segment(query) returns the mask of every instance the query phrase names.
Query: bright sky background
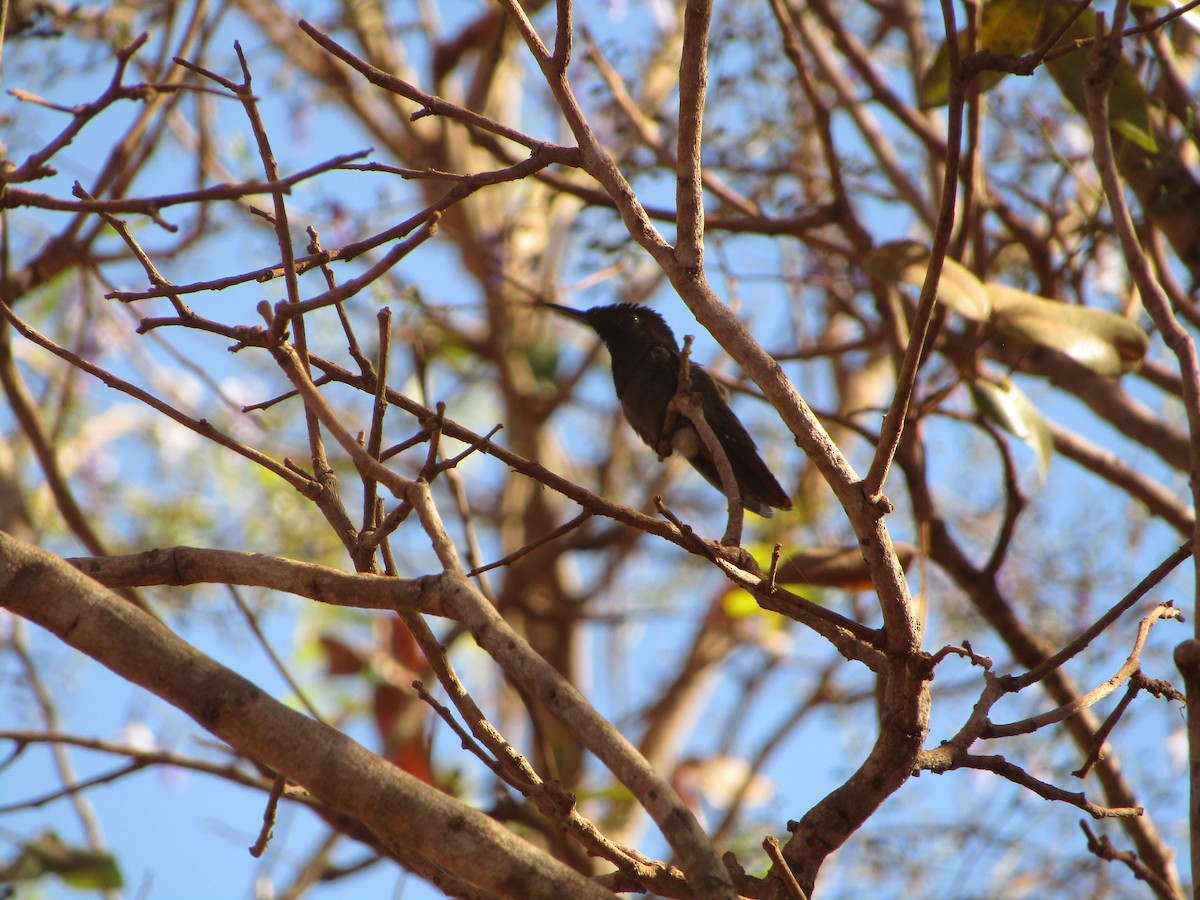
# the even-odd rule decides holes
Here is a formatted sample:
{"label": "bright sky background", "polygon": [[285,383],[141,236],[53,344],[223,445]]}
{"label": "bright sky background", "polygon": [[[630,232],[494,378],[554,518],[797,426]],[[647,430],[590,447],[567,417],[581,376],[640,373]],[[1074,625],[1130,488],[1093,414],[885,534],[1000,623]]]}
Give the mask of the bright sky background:
{"label": "bright sky background", "polygon": [[[193,899],[270,897],[255,886],[289,882],[291,867],[324,833],[309,812],[285,806],[267,856],[255,862],[245,850],[256,839],[265,797],[201,774],[156,768],[88,792],[108,841],[119,852],[129,898]],[[957,896],[955,886],[979,884],[978,873],[993,865],[990,833],[1027,832],[1027,843],[1051,850],[1055,841],[1079,841],[1061,829],[1080,817],[1014,791],[992,776],[960,772],[937,779],[927,774],[900,793],[920,792],[923,819],[914,820],[914,804],[889,803],[871,824],[872,833],[931,840],[925,829],[950,816],[938,804],[955,794],[949,780],[970,779],[985,827],[977,846],[946,848],[944,869],[929,874],[939,896]],[[147,722],[155,743],[189,754],[203,735],[191,720],[39,634],[32,644],[45,672],[53,672],[64,730],[119,741],[134,740]],[[638,617],[617,631],[596,633],[589,648],[594,682],[584,688],[620,723],[672,670],[694,627],[684,595],[655,617]],[[776,794],[760,830],[783,838],[786,818],[797,818],[861,762],[871,737],[851,718],[823,713],[792,734],[767,767]],[[289,691],[245,633],[227,596],[209,589],[198,593],[184,631],[187,639],[282,700]],[[1157,824],[1186,851],[1186,781],[1178,736],[1183,721],[1150,701],[1139,701],[1121,737],[1121,751],[1167,752]],[[339,113],[323,107],[301,122],[266,93],[262,108],[286,173],[371,142],[347,136]],[[814,665],[778,672],[771,707],[752,711],[736,752],[751,750],[807,694]],[[436,897],[434,890],[385,863],[319,893],[326,898]],[[400,275],[421,280],[438,296],[472,304],[475,294],[456,272],[453,253],[431,243],[401,267]],[[58,161],[63,175],[36,188],[65,196],[73,179],[87,180],[98,149],[121,128],[121,112],[100,119]],[[0,818],[0,841],[53,827],[71,842],[80,839],[77,823],[64,801]],[[30,750],[20,762],[0,772],[0,805],[24,800],[53,782],[47,752]],[[727,675],[689,745],[689,753],[711,752],[741,702],[740,681]],[[356,199],[380,189],[380,179],[353,173],[335,173],[298,192],[291,202],[299,213],[334,191]],[[299,630],[313,627],[302,600],[279,600],[266,622],[275,647],[291,648]],[[237,377],[245,368],[215,341],[195,340],[195,359],[222,379]],[[101,74],[57,81],[49,99],[71,104],[94,97],[108,76]],[[274,260],[265,230],[260,241],[222,247],[233,256],[222,274]],[[0,669],[6,698],[0,710],[7,727],[30,722],[30,709],[22,708],[11,660]],[[600,36],[631,27],[633,12],[614,2],[589,13],[588,21]],[[11,156],[20,160],[48,129],[61,127],[62,116],[40,112],[41,132],[3,134]],[[604,660],[615,642],[640,649],[645,671],[606,674]],[[222,294],[215,302],[232,306],[282,297],[281,283]],[[1155,526],[1119,569],[1144,571],[1163,542]],[[1049,417],[1069,423],[1081,414],[1069,403],[1035,386],[1031,391]],[[905,235],[909,222],[882,208],[871,222],[877,242]],[[854,897],[854,872],[830,865],[823,888],[827,897]],[[931,743],[950,735],[961,720],[962,705],[936,707]],[[827,647],[802,631],[794,631],[793,660],[827,659]],[[118,758],[71,752],[81,778],[119,766]],[[775,254],[770,242],[745,242],[738,263],[747,273]],[[679,334],[697,332],[680,300],[667,298],[659,306]],[[212,46],[219,51],[252,38],[252,30],[231,17]],[[1159,625],[1152,638],[1169,664],[1169,647],[1186,636],[1179,626]],[[1133,586],[1119,582],[1078,616],[1086,622]],[[1058,491],[1040,515],[1074,517],[1079,509]],[[949,423],[933,430],[933,443],[952,451],[963,432]],[[589,386],[599,407],[612,409],[611,387],[598,375]],[[1087,490],[1076,469],[1060,459],[1051,467],[1051,480],[1071,479]],[[487,671],[465,660],[464,674],[487,698]],[[797,367],[796,377],[807,396],[823,387],[810,368]],[[256,77],[268,85],[272,73],[268,61],[247,45]],[[967,666],[951,661],[939,671],[939,679],[969,681]],[[739,405],[769,432],[782,427],[743,399]],[[1178,577],[1166,595],[1185,602],[1190,593],[1187,577]],[[714,503],[696,520],[715,531],[722,523]],[[125,457],[119,477],[140,482],[135,458]],[[941,639],[936,602],[932,605],[929,650]],[[337,859],[352,862],[366,852],[347,841]],[[241,129],[233,103],[222,111],[227,130]],[[579,305],[603,301],[604,288],[568,300]],[[697,605],[706,601],[714,582],[697,577]],[[78,895],[50,882],[44,896],[49,900]],[[633,572],[626,579],[631,588],[653,581],[654,573]],[[459,419],[483,432],[493,425],[482,408],[478,419]],[[730,671],[744,676],[752,670],[753,658],[739,657]],[[701,334],[696,356],[709,360],[715,345]],[[4,87],[44,88],[15,79],[7,66]],[[770,349],[772,322],[762,320],[756,330]],[[626,600],[631,605],[654,602],[643,587]],[[560,333],[582,351],[587,337],[564,329]],[[847,688],[862,688],[861,671],[848,670]],[[435,740],[445,749],[457,743],[442,727]],[[470,779],[480,775],[465,753],[460,761]],[[0,113],[12,113],[16,101],[0,97]],[[965,507],[976,501],[969,487],[959,487]],[[955,466],[944,477],[959,483],[965,470]],[[649,841],[641,850],[660,854],[662,842]],[[337,228],[329,228],[325,245],[337,242]],[[1161,664],[1151,677],[1172,677]],[[206,498],[217,507],[237,499]],[[445,15],[476,7],[461,3]],[[244,175],[256,174],[248,156]],[[1063,594],[1066,608],[1080,599]],[[369,747],[374,735],[357,734]],[[758,291],[748,279],[743,291]]]}

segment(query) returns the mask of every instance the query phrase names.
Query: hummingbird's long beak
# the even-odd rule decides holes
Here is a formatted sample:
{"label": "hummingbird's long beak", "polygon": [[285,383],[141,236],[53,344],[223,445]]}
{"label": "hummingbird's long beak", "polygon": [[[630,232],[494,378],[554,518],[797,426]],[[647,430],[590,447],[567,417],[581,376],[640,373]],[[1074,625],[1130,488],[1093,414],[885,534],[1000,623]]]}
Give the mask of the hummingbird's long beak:
{"label": "hummingbird's long beak", "polygon": [[551,309],[566,317],[589,325],[589,320],[583,311],[561,305],[549,303],[541,303],[546,308]]}

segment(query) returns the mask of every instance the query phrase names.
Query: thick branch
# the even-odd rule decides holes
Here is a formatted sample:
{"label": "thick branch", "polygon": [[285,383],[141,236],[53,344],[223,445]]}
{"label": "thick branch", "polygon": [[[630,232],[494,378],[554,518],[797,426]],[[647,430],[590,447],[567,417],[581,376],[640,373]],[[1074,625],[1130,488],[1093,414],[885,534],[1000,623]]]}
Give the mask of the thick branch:
{"label": "thick branch", "polygon": [[523,841],[496,822],[391,765],[337,731],[314,721],[273,699],[251,683],[207,657],[152,618],[125,603],[54,556],[0,533],[0,603],[13,613],[33,621],[129,681],[146,688],[192,717],[197,723],[238,750],[299,784],[323,802],[363,821],[384,844],[417,852],[442,870],[499,896],[516,898],[612,897],[607,891]]}

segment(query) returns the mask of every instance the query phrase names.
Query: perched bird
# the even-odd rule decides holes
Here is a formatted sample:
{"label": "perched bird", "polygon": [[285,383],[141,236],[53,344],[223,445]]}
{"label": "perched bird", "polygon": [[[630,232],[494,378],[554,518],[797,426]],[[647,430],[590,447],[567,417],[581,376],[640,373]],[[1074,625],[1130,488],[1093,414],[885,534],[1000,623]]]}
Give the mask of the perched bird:
{"label": "perched bird", "polygon": [[[601,338],[610,354],[614,384],[625,418],[645,443],[664,456],[674,450],[680,452],[706,480],[721,490],[718,469],[693,426],[684,418],[677,419],[670,433],[664,434],[668,405],[678,389],[682,355],[673,332],[658,312],[638,304],[623,303],[580,310],[553,304],[544,304],[565,316],[589,325]],[[753,440],[727,403],[728,392],[701,366],[690,363],[691,392],[701,394],[703,415],[726,453],[746,509],[769,518],[773,508],[791,510],[792,502],[758,453]]]}

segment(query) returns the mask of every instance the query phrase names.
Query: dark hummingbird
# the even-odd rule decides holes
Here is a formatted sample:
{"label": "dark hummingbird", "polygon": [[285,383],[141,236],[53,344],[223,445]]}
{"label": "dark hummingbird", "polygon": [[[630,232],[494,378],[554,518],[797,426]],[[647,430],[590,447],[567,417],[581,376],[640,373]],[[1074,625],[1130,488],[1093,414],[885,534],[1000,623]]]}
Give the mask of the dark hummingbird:
{"label": "dark hummingbird", "polygon": [[[625,418],[643,441],[663,457],[673,450],[680,452],[707,481],[721,489],[717,467],[688,419],[680,417],[669,433],[665,433],[668,405],[678,389],[683,356],[673,332],[659,313],[639,304],[623,303],[596,307],[582,311],[554,304],[544,304],[560,313],[590,326],[599,336],[610,353],[615,388]],[[704,417],[724,449],[740,491],[743,507],[765,517],[772,516],[772,508],[791,510],[792,502],[758,453],[756,444],[728,404],[728,393],[703,366],[690,363],[690,391],[701,395]]]}

